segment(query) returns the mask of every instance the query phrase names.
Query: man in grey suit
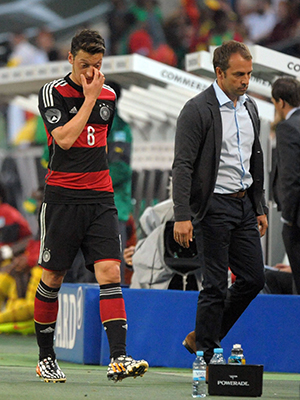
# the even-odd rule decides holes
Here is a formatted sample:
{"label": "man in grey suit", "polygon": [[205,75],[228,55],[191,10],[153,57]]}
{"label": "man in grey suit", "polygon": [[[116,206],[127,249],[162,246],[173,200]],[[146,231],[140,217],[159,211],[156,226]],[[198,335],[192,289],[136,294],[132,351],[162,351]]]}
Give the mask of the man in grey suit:
{"label": "man in grey suit", "polygon": [[[188,247],[195,236],[198,252],[203,254],[203,290],[199,292],[195,331],[189,334],[183,343],[189,351],[203,350],[206,363],[210,361],[214,348],[221,347],[221,341],[243,312],[264,286],[264,265],[260,238],[268,227],[263,186],[263,155],[259,139],[260,124],[256,104],[246,93],[252,71],[252,55],[244,44],[234,41],[229,41],[216,48],[213,59],[216,80],[210,87],[187,102],[178,117],[175,144],[175,154],[172,171],[175,222],[174,227],[174,238],[181,246]],[[227,283],[228,266],[237,277],[235,282],[228,290]]]}
{"label": "man in grey suit", "polygon": [[280,77],[272,84],[272,101],[275,107],[277,118],[280,122],[276,125],[276,160],[275,175],[273,183],[273,188],[274,198],[278,206],[278,210],[282,212],[281,217],[283,223],[282,236],[292,271],[297,293],[300,294],[300,108],[300,82],[296,79],[288,77]]}

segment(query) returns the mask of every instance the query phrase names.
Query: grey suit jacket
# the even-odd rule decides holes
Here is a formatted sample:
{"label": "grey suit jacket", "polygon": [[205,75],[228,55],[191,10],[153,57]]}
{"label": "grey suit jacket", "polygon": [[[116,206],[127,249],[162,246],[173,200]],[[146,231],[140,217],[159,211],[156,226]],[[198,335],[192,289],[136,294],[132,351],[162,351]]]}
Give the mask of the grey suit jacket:
{"label": "grey suit jacket", "polygon": [[296,223],[300,228],[300,110],[297,110],[292,114],[290,118],[279,123],[276,129],[276,169],[273,187],[274,194],[274,198],[278,206],[279,211],[282,211],[282,217],[289,222]]}
{"label": "grey suit jacket", "polygon": [[[210,198],[214,190],[220,158],[222,139],[222,124],[219,106],[212,84],[210,87],[187,102],[183,108],[178,118],[177,123],[175,143],[175,153],[172,171],[174,211],[176,221],[190,220],[193,215],[202,220],[208,208]],[[257,215],[265,214],[267,210],[265,203],[263,187],[263,155],[259,139],[260,123],[255,103],[249,98],[246,102],[246,106],[253,124],[255,136],[250,163],[250,169],[253,179],[253,183],[248,191],[255,211]]]}

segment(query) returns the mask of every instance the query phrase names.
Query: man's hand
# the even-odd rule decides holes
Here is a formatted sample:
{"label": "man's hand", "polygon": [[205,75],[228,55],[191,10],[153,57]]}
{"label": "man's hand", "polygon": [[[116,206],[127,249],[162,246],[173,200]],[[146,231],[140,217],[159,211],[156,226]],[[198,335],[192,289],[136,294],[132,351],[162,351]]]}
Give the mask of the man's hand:
{"label": "man's hand", "polygon": [[259,215],[258,217],[257,215],[258,230],[259,228],[260,236],[262,237],[264,236],[268,227],[268,223],[267,216],[265,215]]}
{"label": "man's hand", "polygon": [[174,240],[180,245],[185,248],[189,248],[190,244],[190,243],[193,239],[193,226],[190,220],[186,221],[178,221],[174,223],[174,228],[173,232],[174,236]]}
{"label": "man's hand", "polygon": [[129,247],[124,249],[123,256],[124,260],[127,265],[132,266],[132,257],[135,251],[135,246],[131,246]]}
{"label": "man's hand", "polygon": [[85,98],[90,98],[96,101],[100,94],[102,90],[105,79],[104,74],[99,70],[95,68],[94,69],[94,73],[92,81],[89,84],[83,74],[81,74],[81,82],[83,89],[83,91]]}
{"label": "man's hand", "polygon": [[85,97],[84,101],[77,114],[64,125],[56,128],[52,131],[52,135],[59,146],[64,150],[68,150],[71,148],[82,132],[88,120],[96,101],[100,94],[102,90],[105,78],[102,72],[93,67],[94,71],[93,78],[88,82],[86,78],[83,74],[80,75],[83,92]]}
{"label": "man's hand", "polygon": [[292,271],[290,265],[283,264],[281,263],[277,263],[274,267],[283,272],[292,273]]}

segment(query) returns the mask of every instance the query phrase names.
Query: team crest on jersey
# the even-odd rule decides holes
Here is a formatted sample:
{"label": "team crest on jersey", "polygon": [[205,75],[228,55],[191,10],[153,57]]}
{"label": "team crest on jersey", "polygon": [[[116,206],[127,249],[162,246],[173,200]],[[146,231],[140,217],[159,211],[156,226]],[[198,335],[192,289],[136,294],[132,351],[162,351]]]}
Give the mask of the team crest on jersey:
{"label": "team crest on jersey", "polygon": [[47,119],[48,122],[54,124],[58,122],[61,118],[61,111],[57,109],[50,109],[46,111],[45,115]]}
{"label": "team crest on jersey", "polygon": [[43,253],[43,257],[42,257],[44,262],[49,262],[49,261],[51,257],[50,250],[46,248],[47,249],[44,249]]}
{"label": "team crest on jersey", "polygon": [[110,116],[111,116],[111,112],[107,106],[105,105],[100,105],[100,117],[105,121],[109,120]]}

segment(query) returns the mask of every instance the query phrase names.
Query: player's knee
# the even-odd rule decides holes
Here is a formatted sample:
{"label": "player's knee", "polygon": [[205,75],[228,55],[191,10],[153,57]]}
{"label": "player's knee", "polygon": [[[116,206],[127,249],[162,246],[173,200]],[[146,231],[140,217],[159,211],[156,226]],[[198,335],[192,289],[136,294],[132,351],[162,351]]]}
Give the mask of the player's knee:
{"label": "player's knee", "polygon": [[44,268],[41,279],[45,284],[51,288],[59,288],[61,285],[63,281],[66,271],[55,271],[45,270]]}
{"label": "player's knee", "polygon": [[121,277],[120,276],[120,264],[117,262],[110,261],[110,262],[103,263],[99,263],[95,265],[95,269],[97,281],[101,284],[117,283],[120,282]]}

